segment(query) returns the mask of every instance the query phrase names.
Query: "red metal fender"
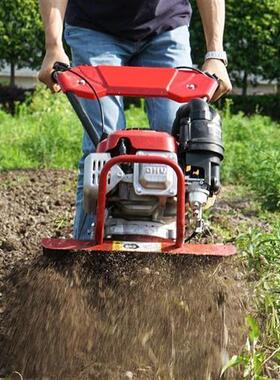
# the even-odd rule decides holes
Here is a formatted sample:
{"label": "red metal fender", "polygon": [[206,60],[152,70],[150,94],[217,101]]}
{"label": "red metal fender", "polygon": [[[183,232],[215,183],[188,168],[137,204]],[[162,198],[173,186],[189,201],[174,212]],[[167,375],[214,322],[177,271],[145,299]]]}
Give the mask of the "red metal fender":
{"label": "red metal fender", "polygon": [[184,244],[177,249],[173,241],[160,242],[118,241],[105,241],[101,244],[97,245],[91,240],[89,241],[85,241],[70,239],[49,239],[47,238],[42,240],[42,247],[51,252],[62,252],[69,251],[73,252],[77,251],[89,251],[93,253],[102,253],[107,254],[121,252],[132,252],[176,255],[192,255],[215,256],[230,256],[236,254],[236,248],[234,245],[214,244]]}

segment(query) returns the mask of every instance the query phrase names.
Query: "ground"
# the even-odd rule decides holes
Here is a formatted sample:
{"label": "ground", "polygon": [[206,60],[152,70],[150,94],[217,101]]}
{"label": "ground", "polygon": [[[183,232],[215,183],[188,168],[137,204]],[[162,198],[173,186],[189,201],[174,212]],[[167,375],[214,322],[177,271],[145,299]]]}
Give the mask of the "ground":
{"label": "ground", "polygon": [[[250,289],[253,283],[242,267],[242,262],[239,257],[223,259],[186,257],[174,259],[145,255],[140,257],[119,255],[110,257],[77,254],[58,260],[43,257],[40,242],[41,237],[56,236],[70,237],[74,205],[76,176],[74,172],[63,170],[53,171],[7,171],[0,174],[0,318],[1,323],[0,338],[1,348],[0,375],[7,375],[16,370],[29,379],[47,378],[52,379],[161,379],[212,380],[219,379],[221,369],[229,357],[238,353],[245,342],[244,319],[250,308]],[[210,221],[221,229],[230,231],[228,238],[232,238],[240,223],[253,216],[248,213],[246,201],[232,197],[232,203],[228,199],[235,189],[225,188],[209,216]],[[226,379],[241,379],[238,369],[228,372]],[[216,233],[212,238],[218,241],[225,239],[225,234]]]}

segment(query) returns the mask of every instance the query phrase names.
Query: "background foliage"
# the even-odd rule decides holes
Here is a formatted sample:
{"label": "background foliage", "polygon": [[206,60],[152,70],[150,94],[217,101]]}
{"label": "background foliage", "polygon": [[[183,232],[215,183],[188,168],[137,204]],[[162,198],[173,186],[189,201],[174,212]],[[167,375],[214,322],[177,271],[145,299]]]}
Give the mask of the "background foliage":
{"label": "background foliage", "polygon": [[223,109],[224,105],[229,101],[231,102],[231,111],[233,114],[237,114],[242,111],[245,115],[251,115],[256,114],[269,116],[273,119],[279,121],[280,119],[279,95],[249,95],[245,96],[239,95],[228,95],[228,96],[221,98],[218,103],[219,108]]}
{"label": "background foliage", "polygon": [[10,85],[14,85],[14,75],[15,65],[19,68],[26,67],[36,69],[41,65],[44,48],[44,39],[41,20],[38,9],[38,0],[1,0],[0,5],[0,65],[8,64],[11,68],[11,74]]}
{"label": "background foliage", "polygon": [[[267,79],[279,79],[280,77],[280,4],[279,0],[264,0],[260,1],[250,0],[242,0],[242,2],[237,2],[234,0],[226,0],[226,14],[225,45],[229,58],[229,71],[236,84],[243,88],[243,95],[246,94],[248,80],[255,84],[261,77]],[[192,4],[194,11],[190,29],[191,33],[192,43],[193,61],[202,64],[206,49],[205,47],[202,26],[197,9],[195,0]]]}

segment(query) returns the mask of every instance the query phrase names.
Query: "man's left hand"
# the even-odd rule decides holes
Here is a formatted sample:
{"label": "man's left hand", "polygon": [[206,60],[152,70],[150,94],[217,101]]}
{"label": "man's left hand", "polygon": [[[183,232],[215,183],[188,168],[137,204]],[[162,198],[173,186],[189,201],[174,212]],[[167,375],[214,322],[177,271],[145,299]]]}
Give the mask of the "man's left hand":
{"label": "man's left hand", "polygon": [[219,86],[211,100],[213,102],[214,102],[220,98],[221,96],[226,94],[232,90],[232,86],[231,83],[226,67],[222,61],[217,59],[207,59],[204,63],[202,69],[204,71],[206,71],[217,76],[219,80]]}

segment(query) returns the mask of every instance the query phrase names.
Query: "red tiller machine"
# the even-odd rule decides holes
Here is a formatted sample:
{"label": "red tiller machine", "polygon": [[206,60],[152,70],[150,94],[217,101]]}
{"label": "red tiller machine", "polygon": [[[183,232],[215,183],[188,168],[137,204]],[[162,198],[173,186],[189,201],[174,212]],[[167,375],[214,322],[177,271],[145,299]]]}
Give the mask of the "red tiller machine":
{"label": "red tiller machine", "polygon": [[[91,240],[57,239],[42,239],[42,246],[48,251],[87,251],[108,253],[119,252],[153,252],[167,254],[183,254],[225,256],[233,255],[236,251],[234,245],[189,243],[193,237],[204,232],[206,227],[202,215],[203,210],[220,190],[220,163],[223,158],[223,146],[221,136],[221,122],[219,116],[208,104],[218,86],[217,78],[192,68],[163,68],[100,66],[78,66],[73,68],[57,63],[54,68],[55,78],[68,98],[93,143],[97,152],[89,154],[85,159],[84,172],[84,208],[86,213],[96,215],[95,222],[92,226]],[[173,124],[171,134],[144,129],[123,130],[114,132],[108,136],[104,134],[103,109],[98,99],[107,95],[117,95],[141,97],[162,97],[171,99],[184,104],[179,109]],[[96,99],[99,103],[101,115],[101,133],[95,129],[77,97]]]}

